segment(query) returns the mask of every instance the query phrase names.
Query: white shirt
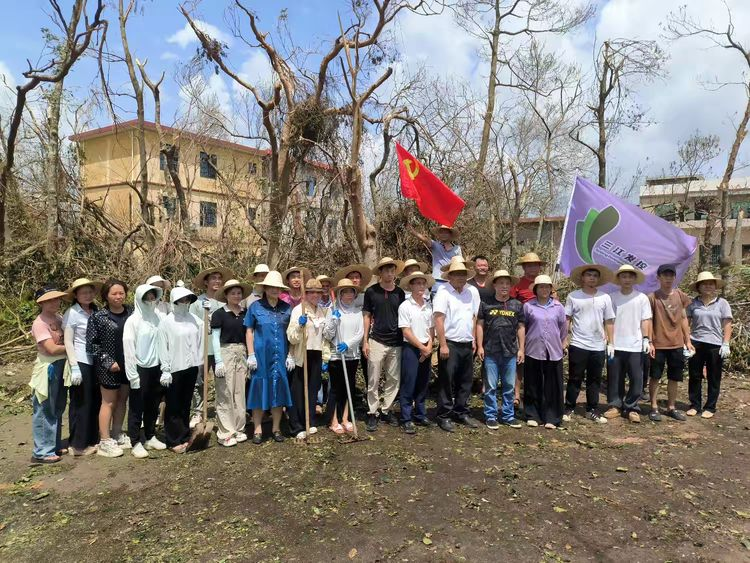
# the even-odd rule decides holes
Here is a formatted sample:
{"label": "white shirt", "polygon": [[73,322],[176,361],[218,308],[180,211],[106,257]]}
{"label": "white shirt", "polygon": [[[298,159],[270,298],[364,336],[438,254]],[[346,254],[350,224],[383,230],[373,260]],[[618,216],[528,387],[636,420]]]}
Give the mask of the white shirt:
{"label": "white shirt", "polygon": [[203,320],[190,313],[176,317],[174,313],[170,313],[166,318],[160,322],[158,329],[158,353],[161,364],[161,372],[166,373],[175,373],[189,368],[203,365]]}
{"label": "white shirt", "polygon": [[444,323],[446,340],[457,342],[473,342],[475,320],[479,310],[480,300],[478,290],[467,283],[459,294],[450,283],[445,283],[443,289],[437,292],[434,298],[433,307],[434,313],[441,313],[445,315]]}
{"label": "white shirt", "polygon": [[342,342],[347,344],[348,348],[344,355],[345,360],[359,359],[361,342],[364,334],[363,325],[363,317],[361,309],[353,303],[349,307],[339,304],[338,308],[341,314],[340,320],[331,314],[327,319],[323,334],[323,337],[332,343],[331,360],[341,360],[341,356],[336,349],[337,345]]}
{"label": "white shirt", "polygon": [[590,351],[602,351],[606,349],[606,335],[604,329],[604,321],[614,319],[615,315],[611,299],[609,295],[599,290],[593,295],[586,294],[580,288],[567,296],[565,307],[565,314],[572,319],[572,324],[570,345]]}
{"label": "white shirt", "polygon": [[[78,363],[84,363],[88,365],[93,365],[93,358],[86,353],[86,335],[88,320],[90,315],[85,312],[77,302],[74,305],[69,308],[63,316],[62,325],[65,335],[66,352],[68,352],[68,357],[69,363],[73,363],[73,359]],[[71,338],[75,358],[70,357],[68,342]]]}
{"label": "white shirt", "polygon": [[[399,328],[409,328],[420,343],[425,344],[429,338],[429,331],[434,325],[432,315],[432,308],[430,303],[425,299],[421,306],[410,296],[399,306],[398,313],[398,324]],[[404,336],[404,343],[409,342]]]}
{"label": "white shirt", "polygon": [[614,327],[614,344],[616,350],[631,352],[642,352],[642,342],[643,336],[641,328],[641,322],[652,318],[652,313],[648,297],[644,294],[636,290],[626,295],[618,290],[610,295],[616,317]]}

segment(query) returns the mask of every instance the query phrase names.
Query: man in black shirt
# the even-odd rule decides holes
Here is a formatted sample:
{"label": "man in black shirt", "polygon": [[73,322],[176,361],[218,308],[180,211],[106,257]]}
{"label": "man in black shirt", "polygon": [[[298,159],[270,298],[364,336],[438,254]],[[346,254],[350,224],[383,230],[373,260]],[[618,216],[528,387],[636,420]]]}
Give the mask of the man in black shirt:
{"label": "man in black shirt", "polygon": [[494,288],[491,282],[489,274],[490,268],[489,262],[486,256],[478,255],[473,258],[475,272],[474,276],[467,281],[467,284],[473,285],[479,292],[481,302],[486,302],[494,296],[495,292]]}
{"label": "man in black shirt", "polygon": [[[398,421],[388,412],[397,395],[400,381],[402,332],[398,325],[398,308],[405,299],[405,292],[395,284],[396,277],[403,269],[403,262],[386,257],[380,260],[375,270],[380,279],[378,283],[368,288],[365,293],[363,306],[364,324],[363,353],[367,361],[368,384],[367,393],[368,411],[367,430],[373,432],[377,430],[377,414],[380,407],[382,421],[387,422]],[[379,390],[381,371],[385,378],[385,387],[381,398]]]}

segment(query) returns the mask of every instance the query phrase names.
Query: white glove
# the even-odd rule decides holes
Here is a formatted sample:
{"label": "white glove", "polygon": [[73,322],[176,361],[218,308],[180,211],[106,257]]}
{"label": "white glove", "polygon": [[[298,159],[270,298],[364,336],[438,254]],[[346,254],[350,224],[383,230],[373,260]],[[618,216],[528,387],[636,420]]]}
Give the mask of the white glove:
{"label": "white glove", "polygon": [[296,363],[292,355],[288,355],[287,359],[286,360],[286,367],[287,371],[291,371],[296,368]]}
{"label": "white glove", "polygon": [[694,350],[692,351],[690,350],[686,347],[684,347],[683,350],[683,355],[685,359],[689,359],[693,357],[695,355],[695,351]]}
{"label": "white glove", "polygon": [[225,376],[225,367],[223,362],[220,362],[215,364],[214,370],[214,374],[216,378],[224,378]]}
{"label": "white glove", "polygon": [[169,387],[171,385],[172,381],[172,377],[171,373],[169,373],[163,372],[160,378],[160,384],[165,387]]}
{"label": "white glove", "polygon": [[719,354],[722,359],[728,358],[729,357],[731,353],[730,346],[728,342],[723,342],[719,351]]}
{"label": "white glove", "polygon": [[615,349],[613,344],[607,344],[606,351],[606,352],[608,359],[612,360],[614,358],[615,354]]}
{"label": "white glove", "polygon": [[246,363],[249,370],[249,371],[253,372],[257,370],[258,366],[256,355],[253,353],[248,355]]}
{"label": "white glove", "polygon": [[130,388],[133,389],[137,390],[140,389],[140,379],[138,376],[137,378],[129,382]]}
{"label": "white glove", "polygon": [[71,384],[78,387],[82,382],[82,375],[79,365],[70,365],[71,375]]}
{"label": "white glove", "polygon": [[642,347],[642,352],[646,354],[650,353],[650,342],[648,338],[643,338]]}

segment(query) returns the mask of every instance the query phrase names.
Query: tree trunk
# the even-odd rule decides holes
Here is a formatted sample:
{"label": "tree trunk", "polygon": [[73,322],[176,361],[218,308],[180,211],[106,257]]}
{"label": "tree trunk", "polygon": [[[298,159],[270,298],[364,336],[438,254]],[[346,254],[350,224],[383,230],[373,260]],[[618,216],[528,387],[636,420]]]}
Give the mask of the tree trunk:
{"label": "tree trunk", "polygon": [[291,139],[291,132],[286,122],[282,129],[282,136],[279,149],[272,147],[270,172],[271,170],[271,194],[269,200],[269,212],[267,246],[266,260],[269,266],[273,269],[277,267],[280,257],[280,247],[283,231],[283,224],[287,214],[289,196],[291,183],[292,161],[290,153]]}
{"label": "tree trunk", "polygon": [[[349,161],[346,167],[345,178],[345,188],[351,205],[355,235],[362,259],[367,266],[371,268],[377,264],[377,233],[375,228],[367,219],[364,205],[362,177],[359,163],[363,130],[363,119],[360,102],[356,101],[352,105],[352,135]],[[356,84],[355,79],[351,83]]]}
{"label": "tree trunk", "polygon": [[743,222],[745,214],[744,209],[740,209],[735,223],[735,230],[732,245],[732,265],[736,267],[742,265],[742,238]]}
{"label": "tree trunk", "polygon": [[479,186],[483,179],[487,157],[496,100],[497,76],[497,70],[499,62],[499,43],[501,19],[500,14],[500,0],[494,0],[494,23],[490,48],[491,52],[487,94],[487,102],[483,119],[483,127],[478,158],[476,166],[475,186]]}
{"label": "tree trunk", "polygon": [[56,241],[58,237],[58,230],[60,223],[59,210],[61,190],[60,185],[60,164],[59,152],[60,148],[59,125],[61,105],[64,89],[64,79],[54,84],[48,96],[47,115],[47,130],[45,164],[45,178],[46,184],[45,197],[46,219],[46,250],[48,256],[52,256],[56,249]]}
{"label": "tree trunk", "polygon": [[598,185],[605,190],[607,189],[606,166],[606,147],[607,143],[606,118],[605,112],[608,93],[608,72],[611,72],[609,65],[609,45],[606,41],[604,45],[605,50],[602,67],[602,72],[599,84],[599,98],[596,110],[596,115],[598,131],[598,142],[596,154],[598,167]]}

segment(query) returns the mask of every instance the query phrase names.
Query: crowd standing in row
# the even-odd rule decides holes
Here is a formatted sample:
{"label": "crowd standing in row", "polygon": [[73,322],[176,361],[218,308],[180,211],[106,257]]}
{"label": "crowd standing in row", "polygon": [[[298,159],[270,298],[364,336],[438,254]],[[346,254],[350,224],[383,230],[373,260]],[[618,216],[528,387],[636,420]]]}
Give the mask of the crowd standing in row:
{"label": "crowd standing in row", "polygon": [[[109,279],[104,284],[85,278],[76,279],[65,292],[47,286],[36,293],[41,312],[31,327],[38,353],[30,384],[33,390],[33,462],[54,463],[67,451],[61,439],[62,419],[69,393],[69,446],[73,454],[118,457],[129,447],[136,458],[148,457],[148,450],[187,451],[193,426],[201,422],[205,354],[214,377],[218,444],[229,447],[249,439],[245,429],[252,430],[252,443],[263,443],[263,417],[270,412],[272,440],[283,442],[282,421],[286,413],[290,435],[300,440],[318,431],[319,420],[337,435],[354,431],[349,401],[360,366],[366,381],[367,430],[374,433],[382,422],[401,426],[408,435],[432,424],[425,407],[435,354],[437,358],[437,423],[442,430],[454,433],[456,424],[479,427],[469,410],[475,358],[482,362],[484,421],[489,430],[504,425],[555,428],[571,419],[584,381],[586,388],[585,418],[600,424],[620,415],[638,424],[642,398],[651,402],[650,421],[662,420],[656,398],[665,366],[668,380],[666,416],[681,421],[696,414],[709,419],[716,411],[724,359],[730,355],[732,315],[728,302],[716,294],[724,283],[709,272],[698,274],[692,299],[675,287],[676,267],[666,264],[658,268],[659,289],[647,297],[634,288],[644,281],[643,273],[626,264],[614,272],[599,264],[584,264],[570,273],[577,288],[562,304],[539,256],[529,252],[517,263],[524,271],[520,279],[501,269],[491,274],[487,258],[464,259],[453,229],[443,226],[434,229],[435,240],[414,231],[433,254],[432,268],[416,260],[381,259],[373,270],[362,264],[347,265],[332,276],[315,276],[305,267],[293,267],[281,273],[261,264],[253,272],[253,285],[242,283],[226,268],[205,269],[191,283],[200,296],[179,282],[175,288],[158,275],[135,288],[133,309],[125,303],[129,288],[123,280]],[[688,361],[690,409],[685,413],[676,409],[677,391]],[[604,365],[608,371],[607,408],[602,414],[598,405]],[[156,437],[156,425],[164,401],[164,441]],[[58,314],[63,301],[73,301],[62,319]],[[704,371],[708,382],[706,402],[701,399]],[[563,358],[568,355],[568,385],[563,378]],[[611,283],[619,289],[605,294],[599,287]],[[400,406],[398,419],[392,409],[396,400]],[[122,431],[127,409],[127,432]]]}

